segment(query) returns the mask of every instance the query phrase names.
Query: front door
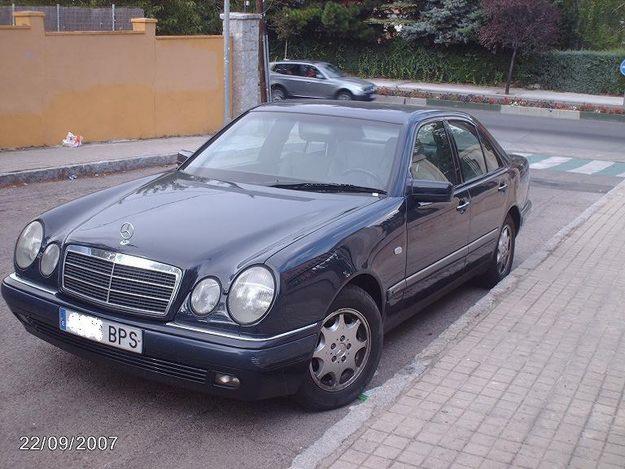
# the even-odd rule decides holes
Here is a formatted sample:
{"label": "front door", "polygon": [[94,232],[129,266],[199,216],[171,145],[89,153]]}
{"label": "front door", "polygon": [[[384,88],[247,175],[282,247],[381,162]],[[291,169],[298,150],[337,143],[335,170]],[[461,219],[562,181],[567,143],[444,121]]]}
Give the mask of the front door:
{"label": "front door", "polygon": [[[430,203],[426,204],[413,201],[408,195],[407,206],[407,254],[406,279],[404,299],[411,302],[418,301],[425,298],[464,271],[470,225],[470,196],[468,192],[459,188],[455,191],[451,202]],[[460,183],[459,170],[454,161],[452,145],[443,121],[433,121],[421,125],[415,137],[409,176],[417,186],[420,180],[448,181],[456,186]]]}
{"label": "front door", "polygon": [[461,187],[470,193],[471,203],[471,221],[467,262],[469,267],[476,266],[482,262],[487,261],[493,253],[506,212],[508,192],[509,176],[494,148],[485,135],[481,139],[475,126],[471,122],[464,120],[448,120],[449,130],[456,147],[461,171],[464,183]]}

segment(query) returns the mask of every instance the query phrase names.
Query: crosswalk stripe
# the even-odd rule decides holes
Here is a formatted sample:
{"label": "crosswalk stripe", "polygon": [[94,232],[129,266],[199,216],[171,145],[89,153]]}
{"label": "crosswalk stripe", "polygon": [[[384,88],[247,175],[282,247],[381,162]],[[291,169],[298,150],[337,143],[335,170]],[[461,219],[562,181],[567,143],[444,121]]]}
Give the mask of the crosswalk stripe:
{"label": "crosswalk stripe", "polygon": [[568,172],[583,174],[592,174],[600,171],[612,166],[614,162],[595,160],[577,168],[569,169]]}
{"label": "crosswalk stripe", "polygon": [[571,158],[567,157],[549,157],[549,158],[530,164],[530,169],[546,169],[554,167],[571,160]]}

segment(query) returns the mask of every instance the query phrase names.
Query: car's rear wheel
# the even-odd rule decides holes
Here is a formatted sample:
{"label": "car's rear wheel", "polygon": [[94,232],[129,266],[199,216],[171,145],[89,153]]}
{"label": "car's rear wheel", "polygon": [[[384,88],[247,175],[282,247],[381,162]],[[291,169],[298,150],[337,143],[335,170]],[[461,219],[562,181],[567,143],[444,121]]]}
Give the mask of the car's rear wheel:
{"label": "car's rear wheel", "polygon": [[271,89],[272,96],[272,100],[273,102],[277,102],[282,101],[288,98],[288,96],[285,89],[280,86],[276,86]]}
{"label": "car's rear wheel", "polygon": [[328,410],[343,406],[355,400],[360,394],[373,376],[379,362],[383,341],[381,315],[375,302],[366,292],[356,286],[348,286],[342,291],[334,302],[323,322],[316,346],[304,380],[295,397],[300,404],[312,410]]}
{"label": "car's rear wheel", "polygon": [[514,257],[516,230],[515,224],[511,216],[508,214],[500,230],[497,244],[489,264],[487,270],[481,278],[483,284],[487,287],[492,288],[510,273]]}
{"label": "car's rear wheel", "polygon": [[337,93],[336,98],[338,100],[344,100],[348,101],[349,100],[353,100],[353,94],[346,90],[342,90]]}

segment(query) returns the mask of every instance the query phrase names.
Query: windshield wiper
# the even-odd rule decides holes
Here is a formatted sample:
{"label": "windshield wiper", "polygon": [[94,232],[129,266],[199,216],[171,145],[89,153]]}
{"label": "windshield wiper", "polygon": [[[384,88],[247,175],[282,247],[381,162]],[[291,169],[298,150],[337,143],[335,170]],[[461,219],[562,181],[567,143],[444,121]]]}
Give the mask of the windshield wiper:
{"label": "windshield wiper", "polygon": [[303,182],[301,183],[281,183],[273,184],[272,187],[296,190],[324,192],[346,192],[359,193],[382,194],[386,194],[386,191],[380,189],[350,184],[334,183],[323,183]]}

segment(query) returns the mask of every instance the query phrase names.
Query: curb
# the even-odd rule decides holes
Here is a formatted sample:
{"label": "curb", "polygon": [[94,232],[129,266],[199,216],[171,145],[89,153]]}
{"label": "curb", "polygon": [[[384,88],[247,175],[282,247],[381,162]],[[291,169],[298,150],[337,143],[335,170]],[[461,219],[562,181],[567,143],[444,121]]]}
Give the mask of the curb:
{"label": "curb", "polygon": [[166,154],[162,155],[156,155],[142,156],[118,160],[111,160],[88,163],[69,165],[49,168],[10,172],[0,174],[0,188],[20,184],[24,184],[49,181],[72,178],[82,176],[93,176],[97,174],[116,172],[120,172],[145,168],[155,166],[162,166],[175,163],[177,158],[177,154]]}
{"label": "curb", "polygon": [[406,97],[399,95],[376,95],[376,101],[381,102],[422,106],[440,106],[467,109],[473,109],[497,112],[507,114],[575,120],[592,120],[625,122],[625,114],[613,114],[562,109],[554,109],[538,107],[481,103],[477,103],[446,100],[434,98],[422,98]]}
{"label": "curb", "polygon": [[448,347],[466,336],[482,318],[486,316],[505,294],[511,290],[528,271],[537,267],[576,229],[598,211],[619,192],[625,189],[625,180],[617,185],[549,239],[544,246],[529,257],[506,278],[479,300],[415,357],[413,361],[400,370],[384,384],[366,392],[370,399],[360,404],[351,405],[347,415],[327,429],[320,438],[293,459],[290,469],[312,469],[318,467],[329,467],[339,456],[338,452],[346,449],[362,432],[366,431],[366,422],[372,417],[376,416],[391,406],[406,388],[415,382],[430,368],[435,364]]}

